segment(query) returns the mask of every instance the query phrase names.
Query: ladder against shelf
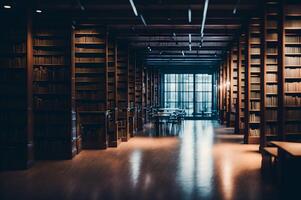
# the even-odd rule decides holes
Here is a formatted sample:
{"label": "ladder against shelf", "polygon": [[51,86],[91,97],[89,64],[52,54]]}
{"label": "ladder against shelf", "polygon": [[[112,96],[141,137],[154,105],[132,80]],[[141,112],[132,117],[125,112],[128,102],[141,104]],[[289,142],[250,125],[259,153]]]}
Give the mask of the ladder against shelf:
{"label": "ladder against shelf", "polygon": [[71,56],[71,27],[68,22],[52,18],[50,19],[40,17],[33,20],[33,72],[32,70],[33,84],[32,88],[33,94],[34,131],[35,155],[35,159],[71,159],[76,153],[76,130],[74,106],[72,95],[72,86],[71,81],[72,77]]}
{"label": "ladder against shelf", "polygon": [[295,2],[291,4],[289,0],[284,9],[284,64],[283,68],[284,82],[283,88],[284,98],[284,113],[283,111],[284,119],[284,131],[285,133],[284,138],[289,141],[301,141],[301,88],[301,7],[301,2]]}
{"label": "ladder against shelf", "polygon": [[106,28],[97,24],[89,23],[88,25],[83,22],[78,22],[73,32],[73,36],[74,44],[73,42],[74,53],[73,55],[75,71],[76,110],[79,114],[78,124],[80,122],[81,138],[83,149],[103,149],[107,148],[107,123],[108,119],[107,104],[106,65],[107,59],[106,55],[107,37]]}
{"label": "ladder against shelf", "polygon": [[[21,19],[16,16],[20,13],[8,12],[10,13],[1,12],[0,18],[10,20],[3,20],[2,26],[3,30],[0,34],[0,39],[1,43],[0,48],[0,86],[2,93],[0,96],[0,122],[1,126],[0,139],[0,170],[19,169],[27,169],[33,162],[34,157],[33,154],[32,121],[32,96],[30,91],[31,85],[31,63],[30,54],[31,40],[27,40],[31,35],[31,22],[29,24],[30,16]],[[27,13],[22,13],[24,17]]]}

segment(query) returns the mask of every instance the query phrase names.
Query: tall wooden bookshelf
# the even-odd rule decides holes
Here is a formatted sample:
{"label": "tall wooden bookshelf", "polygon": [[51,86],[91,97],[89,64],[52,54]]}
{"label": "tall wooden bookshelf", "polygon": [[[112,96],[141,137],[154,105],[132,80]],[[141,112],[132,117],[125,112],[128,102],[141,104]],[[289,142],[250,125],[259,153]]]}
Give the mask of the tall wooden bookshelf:
{"label": "tall wooden bookshelf", "polygon": [[71,84],[71,59],[70,55],[71,49],[71,36],[68,24],[63,22],[52,19],[45,19],[38,16],[34,22],[33,31],[33,69],[32,73],[33,79],[32,87],[33,93],[34,132],[35,154],[36,159],[65,159],[72,158],[76,153],[75,129],[74,116],[75,114],[72,101]]}
{"label": "tall wooden bookshelf", "polygon": [[106,105],[107,103],[106,66],[106,48],[107,42],[106,29],[102,26],[92,23],[78,23],[75,28],[73,36],[74,38],[74,64],[75,70],[76,92],[76,108],[79,115],[78,123],[80,123],[81,129],[81,135],[82,147],[86,149],[102,149],[107,147],[107,120],[108,114]]}
{"label": "tall wooden bookshelf", "polygon": [[229,127],[230,127],[231,115],[232,95],[231,90],[231,76],[232,70],[231,57],[231,53],[232,52],[228,51],[226,60],[225,65],[225,81],[224,85],[225,89],[226,101],[225,99],[226,106],[225,110],[226,114],[225,118],[226,122],[226,126]]}
{"label": "tall wooden bookshelf", "polygon": [[247,102],[245,106],[245,141],[247,143],[259,143],[261,125],[262,115],[261,117],[262,99],[261,93],[262,87],[262,65],[263,67],[262,58],[262,38],[261,36],[263,24],[262,22],[262,18],[254,17],[250,19],[249,25],[247,45],[247,66],[248,70],[246,72],[246,82],[247,86],[245,91],[249,94],[246,95],[246,100]]}
{"label": "tall wooden bookshelf", "polygon": [[119,42],[117,45],[117,104],[118,110],[117,114],[118,126],[118,132],[119,136],[118,137],[123,141],[127,141],[129,138],[129,123],[128,125],[129,119],[129,97],[128,93],[129,89],[128,80],[129,50],[128,46]]}
{"label": "tall wooden bookshelf", "polygon": [[108,120],[108,143],[109,147],[116,147],[120,144],[121,140],[118,136],[118,132],[117,113],[118,112],[117,105],[117,54],[117,50],[116,41],[112,35],[109,35],[108,39],[107,52],[107,83],[108,87],[107,94],[107,108],[110,112]]}
{"label": "tall wooden bookshelf", "polygon": [[279,69],[279,61],[280,43],[279,30],[281,30],[280,23],[279,24],[281,10],[281,6],[278,0],[272,1],[265,1],[264,8],[265,9],[264,16],[264,50],[263,54],[264,58],[263,73],[263,80],[264,84],[262,88],[263,100],[264,108],[262,111],[263,114],[261,124],[262,122],[261,133],[261,146],[265,146],[269,140],[275,140],[279,139],[279,121],[278,116],[281,111],[278,106],[279,98],[281,98],[278,93],[279,86],[281,85],[278,79]]}
{"label": "tall wooden bookshelf", "polygon": [[129,102],[128,106],[129,110],[128,122],[129,126],[129,133],[130,137],[133,137],[136,129],[136,104],[135,99],[136,101],[135,94],[136,90],[135,89],[135,85],[136,75],[135,71],[136,65],[136,54],[134,51],[130,51],[128,57],[129,55],[128,64],[128,96]]}
{"label": "tall wooden bookshelf", "polygon": [[32,82],[32,61],[31,16],[26,13],[22,14],[27,17],[18,18],[21,14],[13,12],[7,12],[3,11],[0,15],[1,19],[10,19],[8,20],[2,20],[2,26],[3,30],[0,34],[0,39],[1,43],[0,50],[0,86],[1,90],[0,101],[0,122],[1,126],[0,139],[0,170],[9,169],[26,169],[33,161],[32,109],[32,96],[31,92]]}
{"label": "tall wooden bookshelf", "polygon": [[238,54],[238,59],[239,63],[238,68],[238,107],[239,125],[239,132],[240,134],[244,133],[245,121],[244,122],[245,106],[245,84],[246,86],[245,77],[246,65],[245,60],[245,56],[246,50],[245,52],[246,41],[246,37],[245,33],[242,33],[239,39]]}
{"label": "tall wooden bookshelf", "polygon": [[[135,93],[136,111],[136,122],[137,126],[136,127],[136,132],[139,132],[143,130],[143,126],[144,122],[143,117],[143,99],[144,101],[143,94],[143,64],[141,60],[137,58],[136,58],[135,77]],[[136,56],[138,57],[137,53]]]}
{"label": "tall wooden bookshelf", "polygon": [[284,10],[283,22],[284,29],[282,34],[283,38],[283,55],[284,59],[282,60],[283,68],[283,102],[284,110],[283,114],[284,124],[284,133],[283,138],[287,140],[300,141],[301,139],[301,100],[301,8],[300,10],[301,3],[294,1],[287,1],[287,5],[282,7],[286,10]]}
{"label": "tall wooden bookshelf", "polygon": [[235,123],[237,120],[237,106],[238,88],[238,52],[237,45],[234,45],[234,46],[231,51],[231,66],[230,81],[231,103],[230,125],[230,126],[235,128],[235,131],[237,128],[235,127],[239,126]]}

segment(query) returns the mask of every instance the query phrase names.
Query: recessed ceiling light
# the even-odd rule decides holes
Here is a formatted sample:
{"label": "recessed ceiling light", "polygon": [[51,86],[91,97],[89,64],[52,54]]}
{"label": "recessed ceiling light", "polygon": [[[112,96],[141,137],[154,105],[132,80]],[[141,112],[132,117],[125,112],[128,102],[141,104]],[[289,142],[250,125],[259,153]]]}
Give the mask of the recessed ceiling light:
{"label": "recessed ceiling light", "polygon": [[42,13],[42,10],[38,9],[37,8],[36,13]]}
{"label": "recessed ceiling light", "polygon": [[189,9],[188,12],[188,22],[191,23],[191,9]]}
{"label": "recessed ceiling light", "polygon": [[4,5],[3,7],[6,9],[11,9],[11,6],[9,5]]}

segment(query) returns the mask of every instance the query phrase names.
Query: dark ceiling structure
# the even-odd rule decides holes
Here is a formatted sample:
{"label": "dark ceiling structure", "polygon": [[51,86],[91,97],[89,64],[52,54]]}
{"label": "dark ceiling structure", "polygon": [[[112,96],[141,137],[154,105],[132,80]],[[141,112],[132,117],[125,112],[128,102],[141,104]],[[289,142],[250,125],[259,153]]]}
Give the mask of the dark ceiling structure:
{"label": "dark ceiling structure", "polygon": [[68,13],[73,17],[85,16],[98,22],[107,25],[109,31],[114,33],[118,39],[128,41],[131,46],[136,49],[144,55],[148,65],[187,65],[217,66],[223,58],[236,37],[240,33],[243,26],[248,18],[250,13],[254,13],[258,8],[259,0],[41,0],[34,3],[36,7],[43,10],[43,12],[59,12]]}

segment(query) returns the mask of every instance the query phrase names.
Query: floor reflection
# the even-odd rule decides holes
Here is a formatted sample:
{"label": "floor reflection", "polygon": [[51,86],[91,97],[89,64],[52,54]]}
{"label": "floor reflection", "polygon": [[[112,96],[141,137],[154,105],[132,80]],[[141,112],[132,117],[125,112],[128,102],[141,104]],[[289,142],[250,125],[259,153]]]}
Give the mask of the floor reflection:
{"label": "floor reflection", "polygon": [[39,161],[28,171],[0,172],[0,200],[13,199],[116,199],[162,200],[171,199],[223,199],[227,200],[234,199],[278,199],[277,192],[273,184],[264,183],[261,178],[260,169],[261,155],[257,153],[258,145],[241,145],[242,138],[233,134],[230,130],[219,126],[215,121],[184,121],[177,137],[135,137],[126,143],[122,143],[119,148],[100,151],[84,151],[72,160],[62,161]]}

